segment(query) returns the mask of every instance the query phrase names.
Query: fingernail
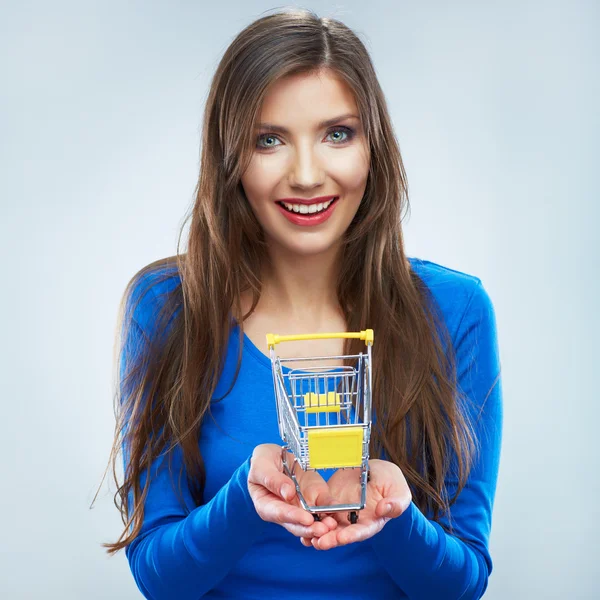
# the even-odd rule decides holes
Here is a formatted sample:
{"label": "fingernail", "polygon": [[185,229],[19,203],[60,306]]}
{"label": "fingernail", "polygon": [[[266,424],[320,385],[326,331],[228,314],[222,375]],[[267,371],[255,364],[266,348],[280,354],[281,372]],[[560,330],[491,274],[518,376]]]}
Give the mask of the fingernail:
{"label": "fingernail", "polygon": [[280,492],[282,497],[285,499],[288,499],[292,492],[292,490],[290,486],[286,484],[284,484],[281,488]]}
{"label": "fingernail", "polygon": [[386,504],[384,508],[384,510],[383,514],[385,515],[389,514],[392,510],[392,508],[393,508],[391,504]]}

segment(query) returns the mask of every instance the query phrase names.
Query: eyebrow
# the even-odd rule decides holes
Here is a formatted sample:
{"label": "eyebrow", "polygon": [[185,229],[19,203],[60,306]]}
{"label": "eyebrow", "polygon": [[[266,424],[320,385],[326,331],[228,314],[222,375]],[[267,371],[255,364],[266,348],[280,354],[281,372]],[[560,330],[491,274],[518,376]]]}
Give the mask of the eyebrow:
{"label": "eyebrow", "polygon": [[[318,128],[324,128],[346,119],[352,118],[359,119],[359,117],[351,113],[347,113],[334,118],[329,119],[322,122],[318,124]],[[259,123],[257,126],[258,129],[267,129],[271,131],[280,133],[285,134],[289,134],[289,130],[282,126],[274,124],[266,123]]]}

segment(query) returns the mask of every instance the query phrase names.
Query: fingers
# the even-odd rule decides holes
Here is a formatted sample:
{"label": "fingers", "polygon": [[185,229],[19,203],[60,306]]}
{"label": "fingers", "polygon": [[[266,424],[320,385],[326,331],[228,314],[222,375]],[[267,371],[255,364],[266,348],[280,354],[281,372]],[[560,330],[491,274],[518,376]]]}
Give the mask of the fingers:
{"label": "fingers", "polygon": [[265,465],[257,466],[257,480],[252,482],[261,485],[275,495],[286,501],[292,500],[296,494],[295,488],[292,482],[288,476],[276,470],[273,466]]}
{"label": "fingers", "polygon": [[411,498],[395,497],[390,497],[388,498],[382,498],[378,503],[375,510],[375,515],[380,518],[384,518],[389,519],[399,517],[409,507],[412,500]]}
{"label": "fingers", "polygon": [[[248,488],[257,512],[263,520],[281,525],[294,535],[307,540],[324,535],[337,526],[337,521],[329,516],[324,516],[322,521],[315,521],[313,515],[301,507],[295,484],[283,470],[281,447],[273,444],[263,444],[255,448],[251,459],[248,480]],[[334,502],[326,482],[316,471],[306,472],[296,469],[296,476],[305,501],[310,505],[325,506]]]}
{"label": "fingers", "polygon": [[[322,549],[316,543],[316,541],[333,531],[338,527],[338,521],[331,516],[327,515],[319,522],[315,522],[314,535],[304,535],[300,536],[301,543],[306,547],[313,547],[316,549]],[[321,529],[317,529],[317,525],[321,525]]]}
{"label": "fingers", "polygon": [[315,522],[311,530],[312,535],[303,535],[299,536],[302,544],[307,547],[313,547],[314,545],[312,541],[325,535],[338,527],[338,523],[336,519],[328,515],[323,517],[320,522]]}
{"label": "fingers", "polygon": [[292,503],[296,496],[295,486],[288,476],[282,472],[281,449],[277,445],[265,445],[257,446],[252,456],[250,469],[248,477],[248,488],[258,514],[264,520],[282,525],[287,524],[292,526],[309,527],[314,523],[313,515]]}
{"label": "fingers", "polygon": [[321,523],[322,523],[327,527],[328,531],[330,531],[336,529],[338,525],[338,521],[334,518],[333,517],[328,515],[329,516],[322,517]]}
{"label": "fingers", "polygon": [[282,472],[282,466],[280,454],[280,449],[275,445],[263,445],[256,448],[251,460],[251,465],[248,478],[248,483],[262,486],[275,495],[286,501],[293,499],[296,493],[293,483],[287,475]]}
{"label": "fingers", "polygon": [[314,537],[309,541],[313,547],[318,550],[328,550],[339,545],[337,539],[337,533],[335,530],[327,533],[319,537]]}
{"label": "fingers", "polygon": [[306,528],[296,527],[292,528],[288,527],[288,523],[283,526],[296,536],[301,538],[303,545],[311,547],[310,539],[314,537],[319,537],[337,528],[338,522],[332,517],[327,515],[327,516],[322,517],[321,521],[316,521],[310,526]]}
{"label": "fingers", "polygon": [[315,537],[310,540],[314,548],[320,550],[328,550],[337,547],[363,541],[371,537],[382,528],[375,522],[371,522],[365,525],[356,524],[352,525],[344,526],[336,530],[331,531],[319,537]]}
{"label": "fingers", "polygon": [[262,519],[271,522],[276,523],[281,525],[298,526],[305,528],[311,526],[314,522],[314,518],[310,513],[299,507],[291,505],[283,501],[271,498],[264,502],[258,501],[256,505],[257,510]]}
{"label": "fingers", "polygon": [[319,537],[330,531],[328,527],[321,522],[316,521],[311,525],[307,527],[289,523],[283,523],[283,527],[291,533],[302,540],[304,539],[309,540],[315,537]]}

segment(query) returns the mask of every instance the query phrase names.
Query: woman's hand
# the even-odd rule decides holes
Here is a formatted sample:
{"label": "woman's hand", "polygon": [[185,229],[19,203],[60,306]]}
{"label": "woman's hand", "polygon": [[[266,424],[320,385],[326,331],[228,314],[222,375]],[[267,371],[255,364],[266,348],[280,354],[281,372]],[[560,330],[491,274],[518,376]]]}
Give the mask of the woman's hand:
{"label": "woman's hand", "polygon": [[[293,481],[283,472],[282,447],[275,444],[263,444],[255,447],[251,460],[251,466],[248,478],[248,489],[256,510],[263,520],[281,525],[295,536],[309,540],[324,535],[337,527],[337,521],[331,517],[326,517],[319,521],[315,521],[311,513],[302,508]],[[301,468],[297,468],[294,473],[306,502],[310,505],[324,505],[333,503],[327,484],[317,472],[313,471],[304,472]],[[293,455],[288,452],[287,465],[293,464]]]}
{"label": "woman's hand", "polygon": [[[370,479],[367,485],[366,505],[364,509],[358,512],[359,517],[357,524],[350,524],[346,513],[334,513],[334,518],[338,523],[338,527],[317,537],[302,536],[302,543],[307,546],[312,545],[315,549],[325,550],[367,539],[378,533],[389,520],[399,516],[410,506],[412,495],[401,469],[393,463],[377,459],[369,460]],[[335,498],[334,503],[356,503],[360,501],[360,469],[340,469],[334,473],[328,482],[330,494]]]}

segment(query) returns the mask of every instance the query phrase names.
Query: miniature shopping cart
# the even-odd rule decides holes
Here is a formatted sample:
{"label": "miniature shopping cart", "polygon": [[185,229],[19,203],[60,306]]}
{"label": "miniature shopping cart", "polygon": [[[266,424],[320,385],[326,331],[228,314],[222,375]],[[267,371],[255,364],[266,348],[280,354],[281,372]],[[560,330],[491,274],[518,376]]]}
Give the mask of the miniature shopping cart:
{"label": "miniature shopping cart", "polygon": [[[316,520],[320,520],[320,513],[347,512],[350,523],[357,523],[359,510],[365,508],[367,484],[369,479],[369,445],[371,429],[372,385],[371,350],[374,339],[373,329],[359,332],[288,335],[267,334],[267,342],[271,359],[280,436],[283,440],[282,459],[285,472],[294,482],[300,502],[304,509],[311,512]],[[308,505],[303,496],[295,473],[298,466],[304,470],[360,468],[361,500],[357,504],[318,505]],[[280,358],[275,351],[277,343],[288,341],[326,339],[331,338],[358,338],[366,342],[366,354],[293,358]],[[340,367],[314,366],[333,359],[351,359],[352,364]],[[312,361],[312,366],[302,369],[285,367],[286,362]],[[294,458],[291,468],[287,461],[288,450]]]}

